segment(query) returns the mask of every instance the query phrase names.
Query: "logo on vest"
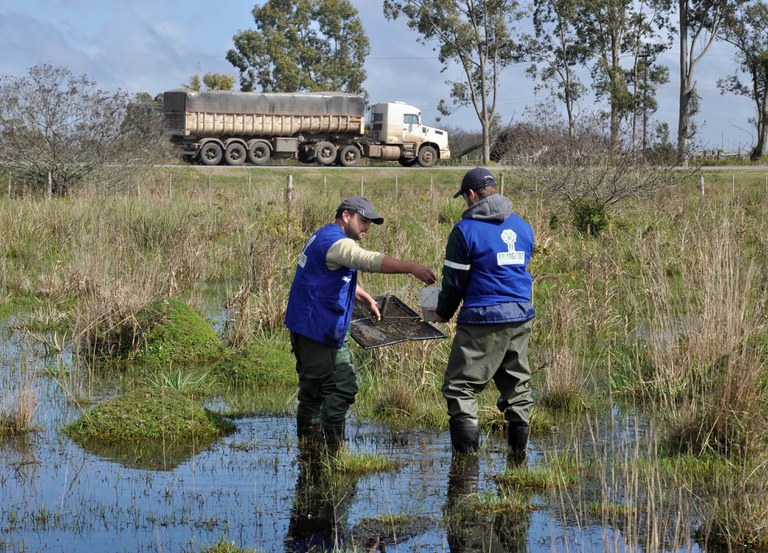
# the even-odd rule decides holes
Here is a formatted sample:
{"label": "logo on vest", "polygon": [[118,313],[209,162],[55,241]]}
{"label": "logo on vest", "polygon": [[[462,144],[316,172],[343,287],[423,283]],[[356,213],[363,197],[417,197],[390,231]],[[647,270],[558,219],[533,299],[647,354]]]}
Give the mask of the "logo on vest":
{"label": "logo on vest", "polygon": [[507,244],[508,250],[507,252],[501,252],[497,253],[497,263],[499,266],[510,265],[524,265],[525,261],[525,252],[515,250],[515,244],[517,237],[516,233],[510,229],[506,229],[501,234],[501,239]]}
{"label": "logo on vest", "polygon": [[307,257],[306,252],[310,245],[314,242],[316,236],[314,233],[309,239],[305,245],[299,257],[298,263],[299,267],[304,268],[307,261]]}

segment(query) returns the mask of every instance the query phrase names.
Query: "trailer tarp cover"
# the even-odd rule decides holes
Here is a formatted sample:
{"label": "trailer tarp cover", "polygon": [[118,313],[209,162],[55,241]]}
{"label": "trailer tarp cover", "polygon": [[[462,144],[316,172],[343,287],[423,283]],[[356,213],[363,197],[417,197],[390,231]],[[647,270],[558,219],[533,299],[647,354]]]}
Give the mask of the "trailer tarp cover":
{"label": "trailer tarp cover", "polygon": [[169,113],[202,112],[213,113],[295,115],[342,115],[363,117],[365,106],[363,97],[348,93],[332,92],[264,93],[246,92],[218,91],[199,92],[186,89],[175,89],[164,92],[164,112]]}

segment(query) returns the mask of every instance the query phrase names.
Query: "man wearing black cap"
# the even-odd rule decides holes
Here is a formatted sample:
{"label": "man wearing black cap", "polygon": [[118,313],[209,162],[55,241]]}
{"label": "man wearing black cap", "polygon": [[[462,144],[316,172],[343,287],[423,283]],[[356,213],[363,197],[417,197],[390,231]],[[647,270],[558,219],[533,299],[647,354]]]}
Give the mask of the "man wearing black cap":
{"label": "man wearing black cap", "polygon": [[455,453],[462,454],[477,451],[479,444],[477,396],[492,379],[500,392],[497,406],[504,414],[507,424],[507,438],[511,460],[516,464],[522,464],[526,457],[531,407],[530,372],[527,355],[532,320],[535,314],[532,302],[532,278],[527,269],[534,247],[534,237],[530,225],[512,211],[511,202],[497,192],[497,184],[488,169],[478,167],[466,172],[455,198],[462,196],[468,207],[449,235],[442,275],[442,285],[436,313],[444,321],[450,320],[460,305],[455,336],[449,358],[442,391],[447,401],[452,445]]}
{"label": "man wearing black cap", "polygon": [[357,375],[348,348],[348,330],[355,300],[367,304],[375,316],[380,318],[379,308],[373,297],[357,284],[357,271],[387,273],[408,273],[427,284],[435,283],[436,278],[432,270],[421,264],[396,259],[381,253],[364,250],[355,243],[364,237],[372,223],[380,225],[384,220],[375,211],[370,201],[361,197],[349,197],[338,206],[334,221],[315,232],[307,241],[300,255],[288,302],[285,324],[290,331],[293,352],[296,358],[299,381],[297,421],[298,438],[318,438],[321,431],[329,450],[334,453],[344,441],[344,423],[346,414],[358,391]]}

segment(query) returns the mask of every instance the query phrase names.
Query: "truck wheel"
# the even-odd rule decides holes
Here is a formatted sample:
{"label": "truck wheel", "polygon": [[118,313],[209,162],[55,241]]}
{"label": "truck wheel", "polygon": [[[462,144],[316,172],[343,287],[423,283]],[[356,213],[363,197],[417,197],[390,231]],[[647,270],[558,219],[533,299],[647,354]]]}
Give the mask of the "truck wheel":
{"label": "truck wheel", "polygon": [[269,146],[266,142],[260,141],[254,143],[249,147],[248,154],[248,161],[255,165],[265,165],[271,156],[271,150]]}
{"label": "truck wheel", "polygon": [[423,167],[432,167],[437,163],[438,159],[437,151],[433,147],[429,146],[425,146],[420,149],[418,156],[418,163]]}
{"label": "truck wheel", "polygon": [[352,167],[357,166],[361,158],[361,153],[358,147],[354,145],[347,145],[342,147],[339,153],[339,162],[342,166],[347,167]]}
{"label": "truck wheel", "polygon": [[241,143],[237,142],[233,142],[226,146],[226,149],[224,153],[224,157],[226,164],[236,166],[241,165],[245,162],[247,154],[245,146]]}
{"label": "truck wheel", "polygon": [[323,141],[317,143],[315,149],[315,157],[317,161],[323,165],[330,165],[336,160],[337,148],[330,142]]}
{"label": "truck wheel", "polygon": [[419,159],[415,158],[399,158],[398,161],[401,166],[406,167],[411,167],[417,163]]}
{"label": "truck wheel", "polygon": [[217,165],[222,161],[223,153],[221,146],[216,142],[207,142],[202,147],[199,154],[201,163],[208,166]]}

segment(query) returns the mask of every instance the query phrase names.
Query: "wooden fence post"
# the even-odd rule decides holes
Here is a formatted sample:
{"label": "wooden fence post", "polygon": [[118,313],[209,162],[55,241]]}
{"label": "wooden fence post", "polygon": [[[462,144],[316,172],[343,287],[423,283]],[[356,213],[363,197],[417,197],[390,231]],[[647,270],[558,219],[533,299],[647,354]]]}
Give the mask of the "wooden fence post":
{"label": "wooden fence post", "polygon": [[285,200],[287,211],[290,212],[292,204],[293,196],[293,175],[288,175],[286,188],[285,195]]}

